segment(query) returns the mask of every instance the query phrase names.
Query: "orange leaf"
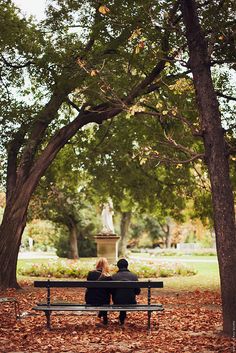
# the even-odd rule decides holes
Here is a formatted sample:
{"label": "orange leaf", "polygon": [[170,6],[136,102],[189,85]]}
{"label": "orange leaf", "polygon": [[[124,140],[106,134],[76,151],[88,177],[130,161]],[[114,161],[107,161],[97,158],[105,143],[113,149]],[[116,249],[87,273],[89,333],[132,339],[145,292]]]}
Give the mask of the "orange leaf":
{"label": "orange leaf", "polygon": [[110,12],[110,9],[105,5],[101,5],[98,10],[99,12],[105,15]]}

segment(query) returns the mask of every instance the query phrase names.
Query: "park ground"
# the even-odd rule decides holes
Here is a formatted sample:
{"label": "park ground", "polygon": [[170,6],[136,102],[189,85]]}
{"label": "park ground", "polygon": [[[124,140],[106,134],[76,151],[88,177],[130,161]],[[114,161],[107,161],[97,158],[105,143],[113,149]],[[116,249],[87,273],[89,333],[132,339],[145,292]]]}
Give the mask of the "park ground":
{"label": "park ground", "polygon": [[[36,303],[45,300],[46,293],[45,289],[33,288],[33,279],[20,277],[21,290],[9,290],[0,293],[2,297],[15,297],[20,303],[21,320],[15,320],[12,303],[1,305],[0,310],[0,353],[21,352],[51,352],[60,353],[64,352],[75,353],[79,352],[104,353],[153,353],[157,352],[164,353],[190,353],[194,352],[201,353],[227,353],[236,352],[236,341],[221,335],[222,328],[221,305],[219,287],[219,281],[217,264],[213,258],[193,258],[191,260],[193,266],[198,268],[197,276],[187,277],[163,278],[165,288],[152,291],[152,303],[162,303],[165,309],[163,313],[153,313],[151,322],[152,326],[149,333],[147,329],[147,313],[128,313],[128,319],[123,329],[118,324],[117,313],[110,313],[109,318],[109,323],[107,327],[99,326],[99,320],[95,313],[78,314],[52,314],[52,331],[47,331],[45,318],[43,314],[34,312],[32,308]],[[53,289],[53,296],[58,299],[84,302],[84,289]],[[146,303],[147,299],[145,289],[138,298],[139,303]]]}

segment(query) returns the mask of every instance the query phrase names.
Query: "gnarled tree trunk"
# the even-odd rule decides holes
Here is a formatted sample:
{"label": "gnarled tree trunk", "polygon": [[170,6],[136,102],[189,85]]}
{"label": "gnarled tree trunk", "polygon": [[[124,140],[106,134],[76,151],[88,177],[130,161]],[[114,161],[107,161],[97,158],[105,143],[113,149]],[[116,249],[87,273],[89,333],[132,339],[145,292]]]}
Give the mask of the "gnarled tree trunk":
{"label": "gnarled tree trunk", "polygon": [[202,32],[197,13],[196,4],[194,0],[182,0],[182,11],[185,25],[190,57],[189,63],[193,76],[193,80],[196,92],[197,104],[199,110],[202,128],[205,151],[205,157],[211,184],[213,209],[214,213],[214,225],[216,236],[217,251],[219,264],[223,313],[223,331],[227,334],[232,336],[236,321],[236,302],[235,298],[236,288],[236,278],[235,274],[236,264],[236,234],[234,204],[233,195],[229,173],[229,168],[228,153],[224,136],[224,131],[222,127],[219,108],[211,77],[210,66],[206,41]]}
{"label": "gnarled tree trunk", "polygon": [[30,182],[25,184],[18,188],[18,190],[12,190],[11,196],[7,201],[7,205],[4,212],[2,223],[0,227],[0,288],[18,288],[16,276],[16,271],[18,254],[21,241],[22,234],[26,224],[26,216],[30,198],[31,194],[30,187],[33,184]]}

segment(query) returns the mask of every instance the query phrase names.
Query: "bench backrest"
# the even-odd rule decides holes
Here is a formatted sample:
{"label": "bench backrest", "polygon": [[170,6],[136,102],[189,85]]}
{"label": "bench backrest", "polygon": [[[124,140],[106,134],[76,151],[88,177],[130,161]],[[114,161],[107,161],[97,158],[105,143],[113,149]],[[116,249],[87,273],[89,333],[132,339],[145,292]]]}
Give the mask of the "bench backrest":
{"label": "bench backrest", "polygon": [[163,288],[163,282],[159,281],[54,281],[49,280],[45,281],[35,281],[34,284],[35,287],[46,288],[68,288],[72,287],[87,288]]}
{"label": "bench backrest", "polygon": [[47,288],[47,305],[50,306],[51,301],[51,297],[50,288],[68,288],[73,287],[73,288],[77,287],[82,288],[110,288],[108,289],[117,288],[148,288],[147,295],[147,302],[149,306],[151,302],[151,288],[163,288],[163,282],[157,281],[54,281],[48,280],[46,281],[34,281],[34,287]]}

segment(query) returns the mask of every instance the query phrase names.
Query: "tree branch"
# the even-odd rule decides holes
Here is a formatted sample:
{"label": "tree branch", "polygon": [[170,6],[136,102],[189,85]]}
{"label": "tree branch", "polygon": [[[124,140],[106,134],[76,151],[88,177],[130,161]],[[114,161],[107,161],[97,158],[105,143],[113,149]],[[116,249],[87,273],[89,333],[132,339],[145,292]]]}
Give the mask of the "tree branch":
{"label": "tree branch", "polygon": [[112,118],[109,122],[109,125],[108,125],[106,130],[99,142],[97,143],[93,149],[94,152],[102,143],[103,143],[105,139],[108,135],[108,133],[113,122],[113,120]]}
{"label": "tree branch", "polygon": [[[166,60],[162,59],[145,79],[132,89],[128,95],[118,101],[108,102],[100,104],[94,107],[88,108],[80,112],[76,118],[70,123],[62,128],[53,136],[44,150],[31,169],[30,176],[34,175],[34,179],[38,180],[54,158],[58,152],[78,130],[87,124],[92,122],[100,124],[104,121],[109,119],[117,115],[127,109],[127,105],[129,106],[145,89],[162,71],[164,69]],[[162,41],[162,50],[167,53],[168,49],[168,39],[171,28],[167,26],[165,34]],[[170,19],[173,19],[179,5],[179,0],[174,5],[169,18],[168,23],[170,23]]]}
{"label": "tree branch", "polygon": [[234,97],[227,95],[224,94],[219,91],[216,91],[216,95],[220,97],[224,98],[228,100],[236,101],[236,97]]}
{"label": "tree branch", "polygon": [[27,61],[26,63],[22,64],[14,64],[10,63],[6,60],[2,54],[1,53],[1,57],[5,65],[12,68],[18,69],[26,67],[31,65],[32,64],[34,63],[31,61]]}
{"label": "tree branch", "polygon": [[7,148],[7,156],[8,154],[7,163],[7,176],[6,181],[7,179],[6,194],[6,200],[10,199],[12,192],[13,191],[16,184],[17,178],[17,156],[20,149],[24,140],[25,136],[27,132],[27,125],[22,125],[18,131],[16,132],[11,141],[8,145]]}
{"label": "tree branch", "polygon": [[74,102],[70,100],[68,96],[66,96],[68,97],[64,100],[75,109],[78,111],[76,112],[80,112],[81,110],[82,109],[78,107]]}
{"label": "tree branch", "polygon": [[151,157],[159,159],[160,161],[161,162],[175,164],[184,164],[192,162],[198,159],[202,159],[204,158],[204,154],[196,154],[188,159],[184,160],[180,160],[174,159],[167,157],[162,157],[158,154],[153,153],[152,155],[151,153]]}

